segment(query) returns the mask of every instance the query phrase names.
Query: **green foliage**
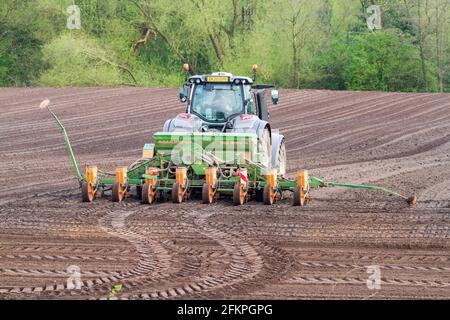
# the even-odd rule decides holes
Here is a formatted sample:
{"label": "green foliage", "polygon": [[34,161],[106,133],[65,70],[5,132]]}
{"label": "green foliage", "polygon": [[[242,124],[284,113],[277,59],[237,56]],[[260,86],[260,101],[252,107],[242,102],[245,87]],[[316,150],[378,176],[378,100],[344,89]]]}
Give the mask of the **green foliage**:
{"label": "green foliage", "polygon": [[42,48],[44,43],[57,34],[55,23],[60,22],[62,15],[59,8],[53,0],[44,0],[39,2],[27,0],[22,1],[10,0],[3,0],[0,4],[0,86],[25,86],[34,85],[44,67],[42,63]]}
{"label": "green foliage", "polygon": [[420,80],[421,69],[420,58],[418,49],[414,47],[410,38],[401,35],[394,32],[377,32],[358,35],[352,39],[348,49],[348,60],[343,69],[343,78],[347,88],[353,90],[407,91],[414,91],[420,88],[421,78]]}
{"label": "green foliage", "polygon": [[322,48],[321,54],[317,54],[313,60],[313,69],[315,70],[316,78],[311,80],[311,82],[307,85],[312,88],[321,88],[333,90],[344,90],[349,88],[344,77],[346,69],[350,61],[349,48],[347,43],[347,39],[339,39],[341,38],[333,40],[333,42]]}
{"label": "green foliage", "polygon": [[42,68],[41,61],[42,54],[41,49],[42,44],[40,40],[34,37],[27,29],[14,26],[9,26],[1,22],[0,23],[0,86],[16,86],[31,85],[38,76]]}
{"label": "green foliage", "polygon": [[167,68],[158,63],[148,63],[136,62],[133,66],[135,76],[139,84],[145,86],[168,87],[175,87],[180,86],[183,82],[184,78],[182,74],[179,69],[179,64],[171,68]]}
{"label": "green foliage", "polygon": [[[100,86],[105,85],[178,86],[183,82],[182,64],[188,61],[194,73],[205,73],[222,70],[249,76],[251,65],[257,63],[260,67],[258,81],[276,84],[281,87],[306,88],[321,88],[341,90],[432,91],[450,91],[450,4],[447,0],[428,0],[426,6],[416,0],[377,0],[382,7],[383,30],[368,31],[366,24],[366,9],[374,1],[366,0],[280,0],[266,1],[244,0],[122,0],[118,1],[100,0],[3,0],[0,4],[0,86],[44,85],[49,86]],[[67,7],[73,4],[80,6],[82,30],[66,30]]]}
{"label": "green foliage", "polygon": [[41,76],[40,84],[44,86],[52,86],[56,87],[67,86],[73,87],[80,86],[101,86],[99,85],[112,86],[122,84],[122,76],[119,70],[109,62],[114,63],[114,54],[109,50],[102,47],[96,39],[81,35],[65,34],[55,39],[45,46],[43,50],[45,63],[49,66],[48,70]]}

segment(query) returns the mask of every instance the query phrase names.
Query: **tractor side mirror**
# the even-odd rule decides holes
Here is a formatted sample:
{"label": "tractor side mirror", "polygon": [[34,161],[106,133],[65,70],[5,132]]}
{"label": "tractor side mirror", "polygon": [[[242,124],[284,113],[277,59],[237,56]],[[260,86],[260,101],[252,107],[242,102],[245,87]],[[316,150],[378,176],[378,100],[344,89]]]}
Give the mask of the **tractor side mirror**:
{"label": "tractor side mirror", "polygon": [[181,102],[184,103],[187,101],[188,97],[188,91],[186,87],[181,87],[179,91],[179,97]]}
{"label": "tractor side mirror", "polygon": [[271,93],[271,97],[273,105],[277,105],[279,100],[279,94],[278,90],[272,90]]}

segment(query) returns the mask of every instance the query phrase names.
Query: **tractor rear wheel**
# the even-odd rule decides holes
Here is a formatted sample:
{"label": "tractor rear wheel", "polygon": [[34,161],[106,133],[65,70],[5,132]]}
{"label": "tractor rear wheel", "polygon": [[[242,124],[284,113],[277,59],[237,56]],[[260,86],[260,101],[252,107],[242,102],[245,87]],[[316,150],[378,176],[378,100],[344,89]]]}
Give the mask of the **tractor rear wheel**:
{"label": "tractor rear wheel", "polygon": [[233,196],[233,204],[236,206],[242,205],[245,203],[246,193],[244,189],[241,185],[240,183],[236,183],[234,187]]}
{"label": "tractor rear wheel", "polygon": [[210,184],[206,183],[205,183],[202,188],[202,200],[203,204],[212,204],[214,200],[214,194],[215,196],[214,190]]}
{"label": "tractor rear wheel", "polygon": [[173,184],[172,191],[172,199],[173,203],[179,204],[183,202],[184,194],[183,190],[181,186],[178,182],[177,182]]}
{"label": "tractor rear wheel", "polygon": [[303,187],[297,186],[294,188],[293,201],[293,205],[296,206],[305,206],[306,204],[306,195],[304,191]]}
{"label": "tractor rear wheel", "polygon": [[263,192],[263,203],[266,205],[273,205],[275,200],[275,196],[273,188],[269,185],[265,185]]}
{"label": "tractor rear wheel", "polygon": [[121,184],[117,182],[117,183],[114,184],[112,188],[112,201],[115,202],[122,202],[124,198],[125,194],[125,191]]}
{"label": "tractor rear wheel", "polygon": [[95,191],[91,184],[87,182],[83,182],[82,185],[82,201],[85,202],[91,202],[94,200],[95,196]]}

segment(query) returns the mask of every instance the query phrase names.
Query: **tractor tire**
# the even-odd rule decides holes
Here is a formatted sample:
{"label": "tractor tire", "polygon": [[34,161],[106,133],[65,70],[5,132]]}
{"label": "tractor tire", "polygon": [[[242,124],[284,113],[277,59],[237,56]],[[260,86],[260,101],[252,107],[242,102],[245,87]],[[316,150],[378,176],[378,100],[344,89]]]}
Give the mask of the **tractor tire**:
{"label": "tractor tire", "polygon": [[262,154],[262,159],[261,157],[260,161],[265,167],[269,169],[271,168],[272,154],[272,150],[270,132],[268,128],[265,128],[262,135],[260,142],[260,154]]}
{"label": "tractor tire", "polygon": [[202,200],[203,204],[212,204],[214,200],[214,192],[208,183],[205,183],[202,188]]}
{"label": "tractor tire", "polygon": [[278,166],[277,171],[278,169],[278,174],[282,177],[284,177],[286,174],[287,161],[286,148],[284,141],[281,144],[278,154]]}
{"label": "tractor tire", "polygon": [[82,188],[82,201],[85,202],[91,202],[94,200],[95,196],[95,192],[90,184],[86,182],[83,182],[82,185],[81,190]]}
{"label": "tractor tire", "polygon": [[246,193],[243,189],[240,183],[236,183],[234,187],[233,194],[233,203],[235,206],[239,206],[244,204],[245,203]]}
{"label": "tractor tire", "polygon": [[266,205],[270,206],[274,204],[275,197],[274,197],[272,192],[273,192],[270,186],[269,185],[265,185],[263,192],[263,203]]}
{"label": "tractor tire", "polygon": [[119,183],[115,183],[112,188],[112,201],[115,202],[122,202],[125,196],[125,192],[123,189],[121,184]]}
{"label": "tractor tire", "polygon": [[183,191],[179,183],[177,182],[173,184],[172,191],[172,202],[176,204],[181,204],[183,201],[184,196]]}

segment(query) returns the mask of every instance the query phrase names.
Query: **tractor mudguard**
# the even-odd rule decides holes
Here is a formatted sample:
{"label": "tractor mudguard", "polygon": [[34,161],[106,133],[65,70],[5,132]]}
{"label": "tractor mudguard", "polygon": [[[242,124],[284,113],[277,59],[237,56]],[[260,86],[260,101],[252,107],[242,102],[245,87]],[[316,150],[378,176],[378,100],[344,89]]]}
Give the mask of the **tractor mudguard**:
{"label": "tractor mudguard", "polygon": [[267,121],[260,120],[257,116],[251,116],[251,118],[246,118],[244,121],[242,118],[238,117],[234,120],[233,125],[233,129],[230,130],[231,133],[255,133],[258,137],[259,140],[261,140],[263,135],[264,130],[267,126],[268,127],[270,133],[270,126]]}
{"label": "tractor mudguard", "polygon": [[237,133],[257,133],[258,125],[259,127],[259,122],[261,121],[257,116],[251,115],[246,115],[246,116],[245,120],[240,117],[236,117],[232,122],[232,129],[228,132]]}
{"label": "tractor mudguard", "polygon": [[167,120],[166,120],[162,131],[165,132],[170,132],[171,124],[173,119],[169,119]]}
{"label": "tractor mudguard", "polygon": [[164,132],[200,132],[202,125],[202,121],[196,116],[192,114],[184,114],[176,116],[177,117],[167,121],[164,127]]}
{"label": "tractor mudguard", "polygon": [[270,124],[267,121],[259,120],[259,123],[256,134],[257,132],[258,139],[262,140],[263,134],[265,129],[267,128],[269,131],[269,133],[272,140],[272,133]]}

